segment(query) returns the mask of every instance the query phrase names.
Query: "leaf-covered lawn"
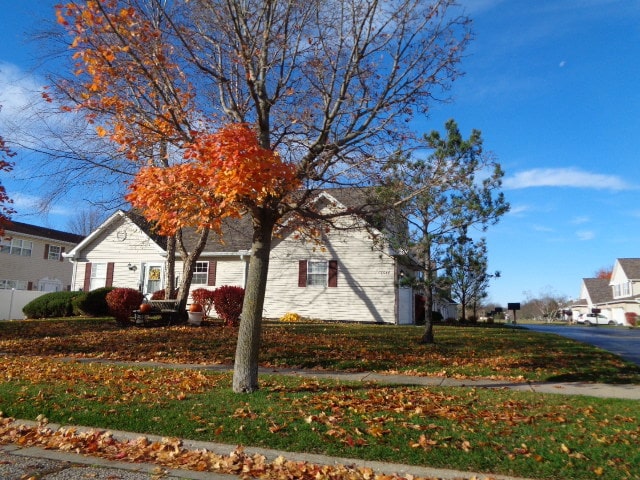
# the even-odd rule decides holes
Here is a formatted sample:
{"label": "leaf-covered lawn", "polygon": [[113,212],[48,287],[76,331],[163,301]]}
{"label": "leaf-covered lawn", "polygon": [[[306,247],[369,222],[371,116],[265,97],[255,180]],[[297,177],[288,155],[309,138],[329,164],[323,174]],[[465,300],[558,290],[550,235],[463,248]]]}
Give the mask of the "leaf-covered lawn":
{"label": "leaf-covered lawn", "polygon": [[[640,368],[604,351],[561,337],[505,327],[473,327],[435,326],[436,345],[420,345],[422,328],[375,325],[323,324],[284,324],[267,322],[263,327],[261,366],[282,368],[286,367],[348,371],[370,371],[465,378],[491,378],[515,381],[538,380],[552,381],[556,379],[613,383],[640,383]],[[72,320],[0,322],[0,354],[100,358],[113,360],[232,365],[235,352],[236,330],[212,324],[201,327],[181,326],[149,328],[118,328],[111,319],[97,320]]]}
{"label": "leaf-covered lawn", "polygon": [[271,461],[236,450],[225,456],[185,450],[174,437],[312,453],[535,478],[608,479],[637,479],[640,460],[640,402],[465,388],[429,388],[329,382],[272,375],[261,376],[261,391],[246,396],[232,393],[230,373],[118,366],[95,363],[76,363],[43,357],[0,357],[0,410],[7,416],[30,419],[46,417],[55,423],[89,425],[99,428],[137,431],[171,438],[159,443],[142,439],[122,443],[103,433],[55,432],[42,428],[22,428],[6,419],[0,419],[0,442],[61,448],[130,461],[152,461],[168,467],[249,474],[266,478],[324,478],[383,479],[368,469],[318,466],[281,459]]}

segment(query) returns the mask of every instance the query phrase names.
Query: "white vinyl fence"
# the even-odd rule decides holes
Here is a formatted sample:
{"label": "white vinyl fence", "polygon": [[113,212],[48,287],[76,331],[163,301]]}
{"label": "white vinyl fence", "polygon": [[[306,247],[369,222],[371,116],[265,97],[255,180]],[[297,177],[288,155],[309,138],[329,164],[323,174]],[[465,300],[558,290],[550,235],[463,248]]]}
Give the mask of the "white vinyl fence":
{"label": "white vinyl fence", "polygon": [[22,310],[25,305],[38,297],[49,292],[20,290],[4,290],[0,290],[0,320],[7,320],[24,319],[25,317]]}

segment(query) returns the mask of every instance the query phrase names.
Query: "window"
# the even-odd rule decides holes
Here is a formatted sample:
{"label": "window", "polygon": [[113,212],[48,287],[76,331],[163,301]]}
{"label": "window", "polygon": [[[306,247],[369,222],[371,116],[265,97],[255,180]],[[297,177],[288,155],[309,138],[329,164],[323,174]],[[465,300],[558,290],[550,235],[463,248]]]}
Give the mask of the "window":
{"label": "window", "polygon": [[94,290],[106,286],[107,270],[107,263],[93,263],[91,269],[91,277],[89,290]]}
{"label": "window", "polygon": [[0,253],[8,253],[14,255],[25,256],[30,257],[32,253],[33,243],[30,241],[19,239],[4,238],[0,240]]}
{"label": "window", "polygon": [[11,290],[9,289],[24,290],[28,290],[28,281],[12,280],[4,280],[0,279],[0,290],[4,289]]}
{"label": "window", "polygon": [[327,286],[328,270],[328,261],[313,261],[308,261],[307,280],[307,286],[320,286],[324,287]]}
{"label": "window", "polygon": [[299,265],[298,286],[301,287],[313,286],[318,287],[337,287],[338,262],[335,260],[300,260]]}
{"label": "window", "polygon": [[617,284],[613,286],[614,290],[614,297],[622,297],[631,296],[631,282],[624,282],[626,283]]}
{"label": "window", "polygon": [[63,247],[52,245],[48,245],[47,259],[50,260],[61,260],[62,248]]}
{"label": "window", "polygon": [[207,285],[209,269],[209,262],[205,261],[198,261],[195,265],[194,272],[192,280],[192,284],[203,285]]}

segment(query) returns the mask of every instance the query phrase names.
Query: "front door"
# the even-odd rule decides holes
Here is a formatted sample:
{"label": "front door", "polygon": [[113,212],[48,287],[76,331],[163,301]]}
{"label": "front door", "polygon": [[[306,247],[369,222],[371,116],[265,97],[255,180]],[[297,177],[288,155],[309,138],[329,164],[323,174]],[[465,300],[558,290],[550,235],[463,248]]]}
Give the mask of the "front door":
{"label": "front door", "polygon": [[161,264],[146,264],[144,268],[143,294],[150,297],[153,293],[164,288],[163,285],[163,268]]}

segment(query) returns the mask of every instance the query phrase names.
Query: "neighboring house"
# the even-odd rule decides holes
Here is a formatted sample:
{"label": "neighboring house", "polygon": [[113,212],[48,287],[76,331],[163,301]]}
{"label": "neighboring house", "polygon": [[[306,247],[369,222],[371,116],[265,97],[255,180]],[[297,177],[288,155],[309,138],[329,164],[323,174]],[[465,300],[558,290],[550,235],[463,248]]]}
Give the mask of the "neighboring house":
{"label": "neighboring house", "polygon": [[612,272],[611,279],[600,279],[596,278],[584,279],[580,296],[581,300],[573,306],[573,310],[579,313],[590,313],[592,308],[599,308],[602,314],[613,320],[618,324],[629,325],[628,314],[640,315],[640,258],[621,258],[616,260]]}
{"label": "neighboring house", "polygon": [[[388,247],[379,246],[380,233],[360,216],[351,215],[335,219],[332,227],[318,230],[311,236],[283,227],[274,236],[270,260],[264,309],[265,318],[278,318],[288,312],[324,320],[405,324],[414,324],[414,293],[412,289],[398,286],[401,271],[406,275],[413,274]],[[166,241],[152,234],[148,223],[135,214],[118,211],[67,255],[74,264],[72,288],[85,290],[106,286],[139,288],[146,296],[164,287],[166,260]],[[196,265],[191,290],[199,288],[216,288],[223,285],[236,285],[245,287],[250,255],[252,232],[250,218],[224,221],[222,238],[212,234]],[[314,204],[319,211],[347,208],[350,189],[336,189],[319,193]],[[194,245],[194,231],[184,235],[186,245]],[[176,262],[176,275],[181,274],[182,262]]]}
{"label": "neighboring house", "polygon": [[64,261],[64,252],[70,250],[81,241],[84,237],[70,233],[43,227],[12,221],[5,229],[5,234],[0,239],[0,290],[35,290],[45,292],[61,291],[70,289],[72,278],[72,267],[69,263]]}
{"label": "neighboring house", "polygon": [[[593,308],[601,308],[601,305],[611,300],[612,298],[611,290],[608,279],[594,278],[583,278],[580,293],[580,299],[576,301],[571,306],[573,320],[577,319],[578,315],[590,313]],[[606,312],[602,311],[602,313],[609,317]]]}

